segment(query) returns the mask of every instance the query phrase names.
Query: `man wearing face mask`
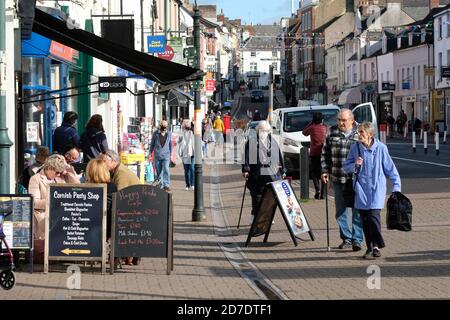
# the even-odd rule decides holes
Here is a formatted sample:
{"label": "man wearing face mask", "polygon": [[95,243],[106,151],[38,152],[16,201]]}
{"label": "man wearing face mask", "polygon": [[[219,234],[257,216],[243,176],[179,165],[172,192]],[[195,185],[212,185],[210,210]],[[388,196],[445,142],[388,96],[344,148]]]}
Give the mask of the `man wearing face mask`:
{"label": "man wearing face mask", "polygon": [[162,120],[159,130],[155,131],[152,137],[150,148],[150,155],[155,151],[154,157],[158,179],[161,181],[163,189],[169,192],[171,191],[170,184],[170,158],[172,150],[172,133],[169,131],[167,129],[168,124],[166,120]]}
{"label": "man wearing face mask", "polygon": [[284,176],[284,163],[281,152],[278,145],[271,135],[271,125],[266,121],[261,121],[256,128],[256,135],[251,135],[245,145],[245,149],[244,162],[242,166],[242,173],[244,178],[247,179],[247,187],[250,191],[252,202],[251,221],[257,213],[257,206],[261,199],[265,184],[271,182],[281,179],[282,175]]}

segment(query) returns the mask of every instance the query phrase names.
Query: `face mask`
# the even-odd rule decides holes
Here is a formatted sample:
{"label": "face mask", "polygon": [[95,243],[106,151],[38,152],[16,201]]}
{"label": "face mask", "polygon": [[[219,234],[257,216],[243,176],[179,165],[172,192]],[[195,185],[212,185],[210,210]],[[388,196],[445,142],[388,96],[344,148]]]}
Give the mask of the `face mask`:
{"label": "face mask", "polygon": [[166,126],[162,126],[160,127],[161,131],[164,131],[168,128]]}
{"label": "face mask", "polygon": [[261,140],[265,141],[267,138],[269,134],[268,132],[261,131],[260,133],[259,131],[259,136]]}

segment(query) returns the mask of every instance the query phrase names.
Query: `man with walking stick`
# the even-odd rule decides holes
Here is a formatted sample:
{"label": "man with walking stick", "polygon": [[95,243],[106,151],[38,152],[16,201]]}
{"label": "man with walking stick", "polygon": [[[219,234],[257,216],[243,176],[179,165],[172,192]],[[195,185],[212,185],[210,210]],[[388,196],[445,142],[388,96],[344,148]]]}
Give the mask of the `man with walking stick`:
{"label": "man with walking stick", "polygon": [[331,178],[334,191],[336,214],[336,219],[339,226],[340,234],[342,242],[338,247],[340,249],[347,249],[352,248],[354,252],[362,249],[361,244],[363,241],[363,236],[362,223],[359,212],[356,208],[351,208],[352,212],[352,226],[349,226],[350,209],[350,205],[345,203],[344,194],[344,187],[347,181],[350,177],[345,174],[343,166],[349,152],[351,145],[359,140],[353,113],[350,109],[342,109],[338,114],[337,125],[330,128],[330,132],[326,138],[321,157],[322,179],[326,185]]}

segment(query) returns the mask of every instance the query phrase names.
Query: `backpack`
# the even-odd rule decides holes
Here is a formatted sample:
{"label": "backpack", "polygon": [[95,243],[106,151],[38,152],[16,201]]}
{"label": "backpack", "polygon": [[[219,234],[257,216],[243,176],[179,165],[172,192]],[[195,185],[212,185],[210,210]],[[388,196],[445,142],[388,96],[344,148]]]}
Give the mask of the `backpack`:
{"label": "backpack", "polygon": [[413,207],[411,202],[406,196],[399,192],[393,192],[391,196],[388,198],[387,205],[387,214],[386,219],[387,229],[389,230],[412,231],[412,211]]}

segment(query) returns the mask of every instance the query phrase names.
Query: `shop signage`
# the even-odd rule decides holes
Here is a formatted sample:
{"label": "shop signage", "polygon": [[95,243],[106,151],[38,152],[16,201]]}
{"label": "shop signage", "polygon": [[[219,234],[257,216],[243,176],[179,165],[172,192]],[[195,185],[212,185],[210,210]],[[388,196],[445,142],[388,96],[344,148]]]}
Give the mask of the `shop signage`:
{"label": "shop signage", "polygon": [[435,76],[435,72],[434,67],[426,67],[425,66],[424,71],[425,76]]}
{"label": "shop signage", "polygon": [[395,91],[395,84],[392,84],[388,82],[382,82],[382,90],[387,91]]}
{"label": "shop signage", "polygon": [[5,238],[11,249],[32,249],[32,212],[33,210],[32,199],[30,195],[16,195],[0,195],[0,212],[5,215],[8,215],[3,222],[3,231],[5,235]]}
{"label": "shop signage", "polygon": [[405,101],[406,102],[415,102],[416,100],[416,96],[406,96],[404,97]]}
{"label": "shop signage", "polygon": [[410,83],[407,81],[403,82],[402,83],[402,89],[405,90],[409,90],[410,88]]}
{"label": "shop signage", "polygon": [[106,92],[110,93],[119,92],[126,92],[126,78],[124,77],[99,77],[99,92]]}
{"label": "shop signage", "polygon": [[263,194],[258,207],[258,211],[253,221],[245,246],[247,247],[252,237],[256,237],[261,235],[265,235],[264,242],[266,242],[269,234],[276,210],[278,208],[282,215],[295,246],[297,246],[297,242],[296,237],[304,233],[309,233],[311,240],[314,240],[314,236],[303,211],[289,182],[285,180],[280,180],[266,185],[264,189]]}
{"label": "shop signage", "polygon": [[147,39],[148,53],[164,53],[167,42],[166,37],[164,36],[147,36]]}
{"label": "shop signage", "polygon": [[85,184],[50,184],[47,205],[46,236],[45,238],[46,246],[44,268],[46,274],[48,271],[48,260],[85,261],[102,261],[102,272],[105,273],[106,263],[106,250],[105,246],[106,238],[106,184]]}
{"label": "shop signage", "polygon": [[442,78],[450,78],[450,67],[442,67],[441,72]]}
{"label": "shop signage", "polygon": [[165,50],[164,52],[160,53],[158,53],[158,58],[159,58],[170,61],[174,58],[175,53],[173,49],[170,45],[166,45]]}
{"label": "shop signage", "polygon": [[[64,60],[71,63],[74,56],[74,52],[75,50],[58,42],[52,40],[49,51],[53,56]],[[77,55],[78,57],[78,52]]]}
{"label": "shop signage", "polygon": [[173,268],[173,224],[172,199],[170,194],[159,188],[148,185],[134,185],[123,189],[115,194],[113,202],[113,214],[112,221],[113,225],[111,258],[128,256],[139,257],[159,257],[168,259],[167,268],[168,275]]}
{"label": "shop signage", "polygon": [[215,90],[215,80],[209,79],[207,80],[205,80],[205,87],[206,95],[208,96],[212,96]]}

